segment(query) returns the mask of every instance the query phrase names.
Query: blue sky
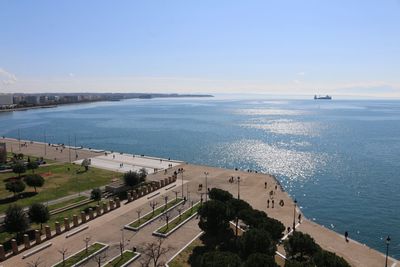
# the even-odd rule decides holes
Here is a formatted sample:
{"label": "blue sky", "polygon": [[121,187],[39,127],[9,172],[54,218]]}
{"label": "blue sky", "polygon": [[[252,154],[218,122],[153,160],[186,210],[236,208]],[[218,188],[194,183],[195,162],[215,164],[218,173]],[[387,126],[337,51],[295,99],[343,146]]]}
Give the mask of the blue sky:
{"label": "blue sky", "polygon": [[328,93],[332,94],[400,97],[400,0],[364,1],[293,1],[139,1],[28,1],[0,0],[0,91],[27,92],[173,92],[299,94]]}

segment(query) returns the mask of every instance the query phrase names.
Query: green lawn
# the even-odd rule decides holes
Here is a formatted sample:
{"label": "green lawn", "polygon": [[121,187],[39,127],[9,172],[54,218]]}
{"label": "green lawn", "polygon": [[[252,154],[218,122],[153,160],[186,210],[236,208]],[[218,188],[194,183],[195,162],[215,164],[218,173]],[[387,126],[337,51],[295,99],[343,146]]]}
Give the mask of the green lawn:
{"label": "green lawn", "polygon": [[53,267],[63,267],[63,266],[67,267],[71,266],[75,264],[105,247],[105,245],[98,243],[94,243],[88,247],[88,251],[84,250],[75,255],[70,257],[65,260],[64,264],[61,262],[58,264]]}
{"label": "green lawn", "polygon": [[169,222],[168,227],[166,225],[156,230],[156,232],[164,234],[171,230],[177,226],[191,216],[197,212],[200,207],[201,202],[194,204],[193,208],[191,208],[182,213],[181,216],[177,216],[176,218]]}
{"label": "green lawn", "polygon": [[152,219],[160,214],[166,210],[179,203],[183,202],[183,199],[179,198],[177,198],[167,203],[167,205],[164,204],[160,206],[154,210],[154,213],[150,213],[139,220],[136,220],[130,224],[129,225],[129,226],[137,228],[144,224],[148,221]]}
{"label": "green lawn", "polygon": [[192,253],[194,248],[200,246],[205,246],[199,238],[197,238],[187,247],[180,253],[169,263],[167,264],[171,267],[190,267],[189,260],[189,258]]}
{"label": "green lawn", "polygon": [[[66,211],[53,215],[50,216],[50,219],[47,223],[43,224],[43,229],[45,225],[49,225],[51,229],[51,230],[55,230],[55,222],[60,222],[61,226],[64,227],[64,218],[69,218],[71,227],[72,227],[72,223],[73,221],[72,219],[73,215],[77,215],[80,220],[80,213],[86,208],[90,207],[94,208],[95,207],[97,203],[95,202],[91,202],[91,203]],[[12,238],[15,235],[6,232],[2,232],[1,234],[0,232],[0,243],[2,243]],[[31,224],[31,229],[40,229],[40,224]]]}
{"label": "green lawn", "polygon": [[[45,202],[51,200],[60,198],[69,195],[101,186],[111,182],[115,178],[120,179],[123,174],[105,170],[90,167],[88,172],[84,172],[80,166],[67,163],[65,164],[57,164],[39,168],[34,172],[40,174],[45,178],[45,183],[43,187],[38,189],[38,193],[39,194],[12,202],[13,204],[16,203],[22,206],[28,206],[37,202]],[[18,176],[13,173],[0,173],[0,183],[3,182],[0,186],[0,198],[6,198],[13,195],[5,189],[5,180],[8,178]],[[0,204],[0,213],[4,213],[7,207],[10,203],[6,204]],[[34,192],[34,188],[26,187],[25,191]]]}
{"label": "green lawn", "polygon": [[53,210],[58,209],[64,207],[68,205],[74,204],[82,201],[88,199],[86,196],[79,196],[74,198],[55,204],[47,206],[50,211]]}
{"label": "green lawn", "polygon": [[124,251],[121,258],[121,256],[119,256],[104,266],[102,267],[119,267],[121,266],[137,255],[138,255],[138,253],[130,251]]}

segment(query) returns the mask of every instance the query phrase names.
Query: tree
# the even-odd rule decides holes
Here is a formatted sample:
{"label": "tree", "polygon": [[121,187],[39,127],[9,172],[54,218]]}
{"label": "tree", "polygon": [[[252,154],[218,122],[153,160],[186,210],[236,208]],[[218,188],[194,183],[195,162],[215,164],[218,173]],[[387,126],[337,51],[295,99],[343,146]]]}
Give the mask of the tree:
{"label": "tree", "polygon": [[275,261],[273,257],[266,254],[260,253],[254,253],[250,255],[245,262],[243,267],[275,267],[279,266],[275,263]]}
{"label": "tree", "polygon": [[58,251],[62,256],[62,264],[64,267],[65,263],[65,257],[68,252],[68,249],[64,247],[60,248],[62,249],[58,249]]}
{"label": "tree", "polygon": [[144,182],[146,178],[148,173],[146,169],[145,168],[141,168],[139,171],[139,174],[140,182]]}
{"label": "tree", "polygon": [[216,188],[213,188],[209,191],[209,195],[210,199],[214,200],[218,200],[222,202],[226,202],[232,199],[233,198],[232,194],[231,194],[227,191],[220,189]]}
{"label": "tree", "polygon": [[140,183],[140,177],[138,173],[134,171],[130,171],[126,173],[125,173],[123,177],[126,185],[132,187],[132,188]]}
{"label": "tree", "polygon": [[268,232],[262,229],[252,228],[243,234],[240,240],[240,245],[242,254],[244,258],[247,258],[250,254],[255,253],[261,253],[266,254],[272,257],[275,253],[276,249],[276,244],[272,240]]}
{"label": "tree", "polygon": [[346,260],[339,256],[334,253],[324,250],[320,250],[314,255],[313,260],[313,261],[317,267],[350,267],[350,265]]}
{"label": "tree", "polygon": [[96,263],[98,267],[100,267],[106,262],[107,258],[107,254],[104,252],[98,254],[94,256],[93,256],[92,260]]}
{"label": "tree", "polygon": [[13,172],[18,174],[19,179],[20,178],[22,173],[25,173],[26,171],[26,167],[23,162],[22,162],[19,161],[15,163],[12,167]]}
{"label": "tree", "polygon": [[295,231],[284,243],[284,247],[287,254],[290,258],[300,261],[306,261],[310,258],[317,252],[320,250],[320,247],[316,244],[314,240],[310,235],[302,233],[303,232]]}
{"label": "tree", "polygon": [[229,228],[229,218],[227,212],[226,205],[222,202],[218,200],[213,200],[204,203],[201,207],[198,212],[200,216],[199,227],[204,231],[212,235],[216,235],[223,230]]}
{"label": "tree", "polygon": [[14,193],[14,198],[16,195],[16,193],[19,193],[24,191],[25,189],[25,185],[22,181],[18,180],[12,180],[6,183],[6,190],[7,190]]}
{"label": "tree", "polygon": [[92,199],[98,202],[98,205],[102,197],[102,192],[100,188],[96,188],[92,190],[91,193],[91,199]]}
{"label": "tree", "polygon": [[28,160],[27,169],[32,170],[32,173],[34,173],[35,169],[36,169],[40,166],[39,165],[36,161],[29,161]]}
{"label": "tree", "polygon": [[168,253],[172,248],[163,246],[164,240],[163,238],[159,237],[153,242],[149,243],[145,243],[142,248],[142,250],[141,265],[147,267],[151,266],[155,267],[159,267],[164,266],[165,263],[161,262],[160,263],[160,258],[164,255]]}
{"label": "tree", "polygon": [[15,233],[19,234],[26,231],[28,229],[29,225],[27,217],[24,211],[23,212],[23,208],[17,205],[11,205],[6,209],[6,214],[4,220],[4,225],[7,232],[11,233]]}
{"label": "tree", "polygon": [[217,251],[212,251],[204,253],[200,258],[200,261],[198,265],[200,267],[208,267],[223,266],[236,267],[240,267],[241,265],[241,259],[235,254],[231,252],[224,251],[220,251],[216,250]]}
{"label": "tree", "polygon": [[32,175],[27,175],[24,180],[27,185],[31,187],[34,187],[35,191],[36,193],[37,191],[37,187],[41,187],[43,186],[45,181],[43,177],[41,175],[35,174],[30,174]]}
{"label": "tree", "polygon": [[85,171],[88,171],[89,167],[91,164],[91,160],[86,158],[86,159],[83,160],[81,164],[81,167],[82,165],[85,169]]}
{"label": "tree", "polygon": [[50,219],[50,215],[49,211],[47,207],[40,203],[33,203],[29,208],[28,214],[31,221],[40,224],[42,230],[42,226],[44,222],[45,223]]}

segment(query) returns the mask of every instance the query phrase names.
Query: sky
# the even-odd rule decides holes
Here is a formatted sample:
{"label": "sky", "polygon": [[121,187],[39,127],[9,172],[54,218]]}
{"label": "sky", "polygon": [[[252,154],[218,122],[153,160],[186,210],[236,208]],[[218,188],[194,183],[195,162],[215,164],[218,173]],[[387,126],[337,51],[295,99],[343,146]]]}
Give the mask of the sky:
{"label": "sky", "polygon": [[400,98],[400,0],[345,0],[325,1],[321,0],[239,1],[210,0],[194,1],[187,0],[133,1],[70,0],[62,1],[0,0],[0,92],[151,92],[174,93],[227,93],[292,95],[323,94]]}

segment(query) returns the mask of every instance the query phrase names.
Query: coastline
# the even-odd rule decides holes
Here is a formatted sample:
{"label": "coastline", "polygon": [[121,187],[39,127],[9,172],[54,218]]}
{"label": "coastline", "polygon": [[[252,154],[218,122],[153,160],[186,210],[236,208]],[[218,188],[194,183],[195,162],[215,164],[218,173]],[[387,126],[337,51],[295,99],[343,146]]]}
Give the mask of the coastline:
{"label": "coastline", "polygon": [[[210,176],[213,186],[231,191],[231,193],[236,194],[236,185],[227,184],[226,177],[240,174],[241,178],[241,196],[248,201],[253,207],[267,212],[268,215],[281,221],[286,227],[292,225],[293,221],[293,211],[294,203],[291,197],[279,185],[279,181],[272,175],[254,172],[250,173],[239,170],[238,171],[207,166],[193,165],[185,162],[178,166],[183,166],[187,171],[184,178],[190,180],[193,189],[200,182],[202,182],[203,173],[205,169],[210,172]],[[309,234],[324,248],[337,254],[343,257],[353,266],[378,266],[384,262],[385,255],[380,252],[354,240],[346,243],[342,235],[312,221],[303,216],[302,222],[298,227],[299,230]],[[278,207],[274,209],[266,209],[265,198],[264,181],[268,181],[269,188],[275,185],[279,187],[276,191],[276,198],[281,198],[286,202],[285,207]],[[29,142],[28,147],[21,148],[21,152],[27,154],[33,153],[36,155],[44,156],[44,151],[43,147],[47,145],[41,142],[22,140],[20,142]],[[92,157],[100,155],[95,149],[83,148],[79,150],[79,158]],[[68,153],[64,153],[61,157],[60,152],[50,148],[47,150],[48,156],[54,155],[60,155],[57,160],[61,161],[68,162]],[[18,146],[18,139],[9,138],[1,139],[9,145]],[[397,259],[389,258],[391,267],[399,266]],[[163,177],[162,172],[154,174],[155,178]],[[301,212],[297,207],[297,212]]]}

